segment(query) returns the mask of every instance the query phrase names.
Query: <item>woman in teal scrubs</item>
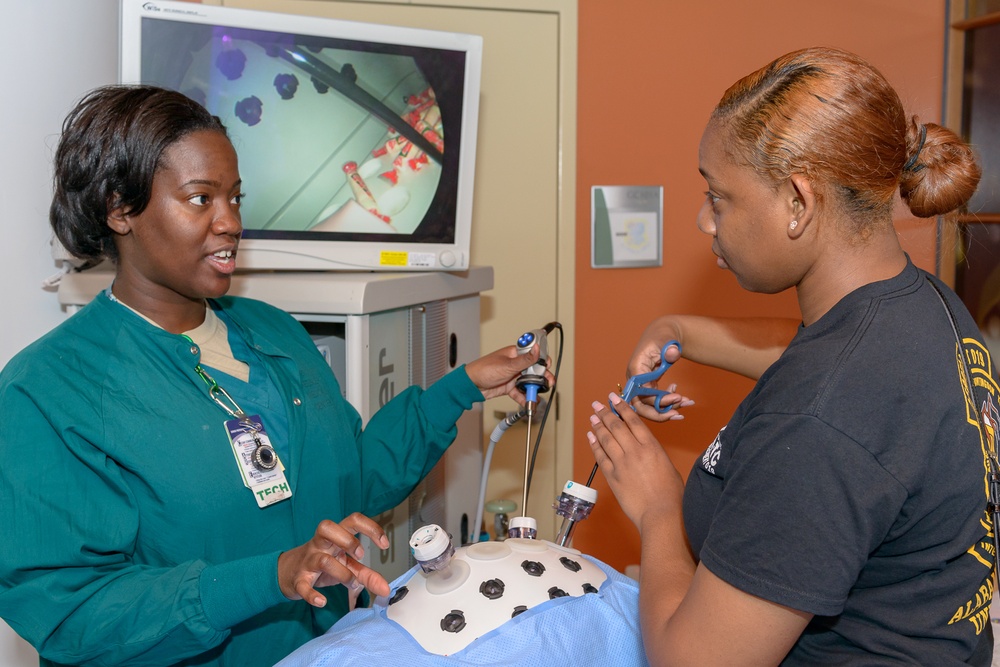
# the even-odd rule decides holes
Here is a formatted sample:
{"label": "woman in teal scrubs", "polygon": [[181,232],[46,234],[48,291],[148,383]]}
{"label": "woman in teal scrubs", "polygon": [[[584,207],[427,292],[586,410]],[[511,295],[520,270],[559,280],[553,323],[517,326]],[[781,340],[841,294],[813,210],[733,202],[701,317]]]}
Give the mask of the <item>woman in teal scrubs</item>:
{"label": "woman in teal scrubs", "polygon": [[458,368],[427,389],[406,388],[375,415],[365,428],[306,331],[284,311],[257,301],[226,296],[238,258],[243,190],[235,151],[218,119],[181,94],[153,87],[110,86],[90,93],[67,117],[55,158],[55,192],[49,217],[58,238],[71,253],[86,260],[112,259],[117,267],[114,284],[71,318],[14,357],[0,376],[0,616],[39,651],[43,664],[104,665],[271,665],[330,626],[349,609],[349,586],[387,595],[386,580],[361,564],[360,533],[385,548],[386,536],[370,516],[399,504],[454,440],[458,416],[478,401],[506,394],[523,403],[513,379],[538,358],[537,349],[519,358],[513,345]]}

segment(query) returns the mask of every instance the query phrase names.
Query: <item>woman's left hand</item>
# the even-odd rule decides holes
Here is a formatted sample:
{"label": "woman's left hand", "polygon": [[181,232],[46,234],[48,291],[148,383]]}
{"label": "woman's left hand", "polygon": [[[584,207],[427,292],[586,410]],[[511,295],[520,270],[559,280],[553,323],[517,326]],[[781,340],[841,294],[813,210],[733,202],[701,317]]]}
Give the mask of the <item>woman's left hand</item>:
{"label": "woman's left hand", "polygon": [[338,523],[328,520],[322,521],[309,541],[280,555],[278,561],[278,580],[282,593],[291,600],[303,599],[311,605],[321,607],[326,605],[328,599],[315,589],[341,583],[351,589],[366,588],[376,595],[388,596],[391,588],[382,576],[359,562],[363,557],[364,550],[356,535],[366,535],[381,549],[389,548],[389,542],[383,530],[374,520],[356,512]]}
{"label": "woman's left hand", "polygon": [[[538,361],[540,349],[536,343],[528,353],[519,355],[516,346],[507,346],[466,364],[466,371],[470,379],[479,389],[486,399],[504,395],[508,395],[520,405],[525,405],[525,395],[516,386],[516,381],[522,371]],[[555,383],[555,376],[547,369],[544,375],[550,389]]]}
{"label": "woman's left hand", "polygon": [[597,462],[624,512],[641,532],[644,520],[663,521],[679,516],[683,485],[681,477],[660,443],[637,414],[626,406],[619,396],[612,394],[610,399],[619,415],[612,411],[607,404],[595,401],[592,405],[595,412],[590,418],[591,431],[587,433],[588,440]]}

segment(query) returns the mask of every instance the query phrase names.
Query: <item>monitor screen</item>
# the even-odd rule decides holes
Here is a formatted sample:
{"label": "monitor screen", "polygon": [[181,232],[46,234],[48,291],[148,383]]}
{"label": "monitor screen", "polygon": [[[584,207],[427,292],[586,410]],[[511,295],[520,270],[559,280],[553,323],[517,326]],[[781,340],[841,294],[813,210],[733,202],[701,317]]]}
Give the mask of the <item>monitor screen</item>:
{"label": "monitor screen", "polygon": [[120,76],[123,83],[147,83],[175,89],[202,103],[223,121],[237,151],[246,195],[242,208],[244,231],[237,262],[241,269],[368,270],[462,270],[468,268],[482,39],[478,36],[169,1],[123,0],[120,47]]}

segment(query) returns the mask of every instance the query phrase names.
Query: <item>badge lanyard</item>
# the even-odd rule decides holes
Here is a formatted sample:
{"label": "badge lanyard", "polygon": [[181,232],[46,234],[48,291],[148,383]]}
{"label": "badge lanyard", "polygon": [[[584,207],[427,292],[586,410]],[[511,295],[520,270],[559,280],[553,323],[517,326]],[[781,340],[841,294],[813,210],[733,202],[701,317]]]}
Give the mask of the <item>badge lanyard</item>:
{"label": "badge lanyard", "polygon": [[[208,387],[208,396],[232,418],[224,422],[229,439],[245,485],[251,490],[259,507],[263,508],[291,497],[292,493],[284,474],[284,467],[270,442],[259,415],[247,415],[230,395],[198,363],[195,367],[195,371]],[[195,344],[190,337],[182,334],[190,343]]]}

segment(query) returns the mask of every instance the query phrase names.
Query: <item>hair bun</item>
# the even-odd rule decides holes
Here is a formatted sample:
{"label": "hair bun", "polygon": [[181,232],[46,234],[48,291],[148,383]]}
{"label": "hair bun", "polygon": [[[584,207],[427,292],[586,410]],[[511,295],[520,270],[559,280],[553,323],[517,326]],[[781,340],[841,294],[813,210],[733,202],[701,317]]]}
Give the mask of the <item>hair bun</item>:
{"label": "hair bun", "polygon": [[914,116],[907,130],[907,145],[913,148],[900,176],[900,194],[914,216],[924,218],[944,214],[959,208],[968,202],[975,192],[981,176],[981,168],[971,147],[950,130],[934,123],[920,124]]}

